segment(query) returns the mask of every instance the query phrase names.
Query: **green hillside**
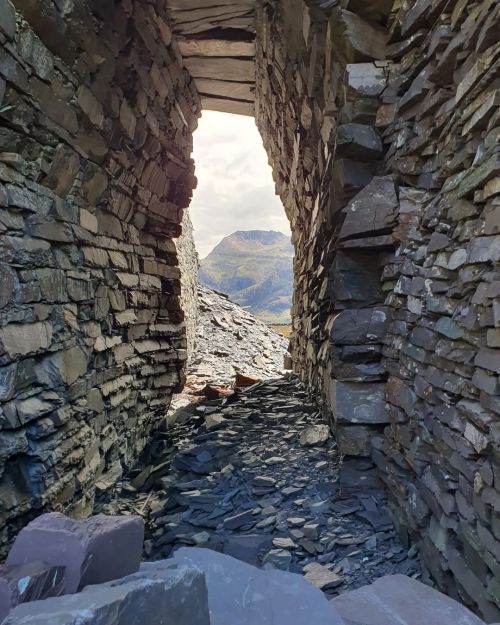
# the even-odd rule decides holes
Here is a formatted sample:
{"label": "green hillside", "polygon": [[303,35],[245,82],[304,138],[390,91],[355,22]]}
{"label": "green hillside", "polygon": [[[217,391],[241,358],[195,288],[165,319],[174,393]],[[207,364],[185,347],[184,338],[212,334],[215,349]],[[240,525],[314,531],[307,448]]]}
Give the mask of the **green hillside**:
{"label": "green hillside", "polygon": [[293,249],[289,237],[280,232],[254,230],[256,231],[238,231],[223,239],[206,258],[201,261],[200,274],[200,282],[207,287],[226,293],[231,300],[245,307],[261,319],[268,323],[290,323],[290,310],[292,302],[293,284]]}

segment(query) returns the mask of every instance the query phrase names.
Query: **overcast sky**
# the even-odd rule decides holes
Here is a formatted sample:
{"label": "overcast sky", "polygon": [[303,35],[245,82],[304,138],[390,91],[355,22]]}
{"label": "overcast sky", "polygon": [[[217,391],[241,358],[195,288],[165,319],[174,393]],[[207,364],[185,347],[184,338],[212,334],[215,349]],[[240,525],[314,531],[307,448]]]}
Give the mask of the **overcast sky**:
{"label": "overcast sky", "polygon": [[290,235],[289,225],[280,200],[276,195],[271,170],[267,162],[267,156],[253,118],[209,111],[204,111],[194,138],[194,156],[199,187],[195,190],[190,212],[195,230],[195,239],[198,252],[201,258],[205,257],[221,239],[237,230],[277,230]]}

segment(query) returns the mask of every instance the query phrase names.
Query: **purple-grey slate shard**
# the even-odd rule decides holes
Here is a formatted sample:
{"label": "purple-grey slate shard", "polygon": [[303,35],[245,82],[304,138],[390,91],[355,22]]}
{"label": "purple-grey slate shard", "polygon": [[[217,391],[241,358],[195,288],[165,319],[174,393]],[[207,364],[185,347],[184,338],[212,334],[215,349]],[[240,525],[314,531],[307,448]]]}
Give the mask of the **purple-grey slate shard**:
{"label": "purple-grey slate shard", "polygon": [[27,525],[18,535],[7,558],[7,564],[12,565],[26,564],[34,560],[39,560],[53,566],[62,566],[66,568],[63,583],[63,594],[72,593],[89,584],[96,584],[120,578],[137,571],[140,565],[144,535],[144,520],[138,516],[127,516],[119,517],[98,515],[85,520],[75,520],[58,513],[49,513],[40,516]]}
{"label": "purple-grey slate shard", "polygon": [[353,591],[344,593],[333,599],[331,603],[345,620],[346,625],[485,625],[483,621],[459,603],[431,588],[411,578],[401,575],[381,577],[372,584]]}
{"label": "purple-grey slate shard", "polygon": [[89,586],[79,593],[20,605],[13,610],[3,625],[211,625],[208,608],[207,590],[203,573],[194,566],[178,566],[172,560],[143,564],[139,572],[121,579],[95,586]]}
{"label": "purple-grey slate shard", "polygon": [[39,561],[19,566],[0,565],[0,624],[17,604],[39,600],[60,595],[62,591],[62,582],[65,568],[51,566]]}
{"label": "purple-grey slate shard", "polygon": [[343,620],[321,592],[306,581],[302,576],[282,571],[270,570],[261,570],[227,556],[205,549],[181,548],[174,555],[175,561],[188,566],[196,566],[204,572],[208,590],[211,625],[345,625]]}

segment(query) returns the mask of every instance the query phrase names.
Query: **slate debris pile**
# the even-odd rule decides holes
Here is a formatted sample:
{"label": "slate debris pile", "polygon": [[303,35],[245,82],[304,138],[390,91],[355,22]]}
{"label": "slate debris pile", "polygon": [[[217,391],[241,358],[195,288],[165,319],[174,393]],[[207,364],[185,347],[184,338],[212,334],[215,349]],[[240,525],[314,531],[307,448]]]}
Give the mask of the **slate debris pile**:
{"label": "slate debris pile", "polygon": [[189,359],[186,384],[182,392],[174,397],[169,413],[169,420],[190,417],[182,414],[182,407],[198,400],[201,394],[215,399],[235,385],[244,386],[262,380],[274,378],[282,374],[289,341],[241,307],[228,300],[224,295],[198,284],[197,291],[197,302],[196,329],[193,341],[193,349]]}
{"label": "slate debris pile", "polygon": [[339,459],[337,447],[319,413],[299,381],[291,376],[260,383],[220,400],[208,400],[190,406],[191,418],[177,423],[155,442],[158,457],[152,459],[151,465],[131,476],[101,509],[109,513],[144,512],[148,528],[145,554],[147,558],[166,558],[180,545],[209,547],[256,565],[298,572],[330,595],[368,583],[381,575],[398,572],[413,575],[418,573],[415,549],[407,550],[397,540],[395,531],[386,513],[386,498],[380,490],[361,491],[358,484],[347,494],[343,493],[338,483]]}

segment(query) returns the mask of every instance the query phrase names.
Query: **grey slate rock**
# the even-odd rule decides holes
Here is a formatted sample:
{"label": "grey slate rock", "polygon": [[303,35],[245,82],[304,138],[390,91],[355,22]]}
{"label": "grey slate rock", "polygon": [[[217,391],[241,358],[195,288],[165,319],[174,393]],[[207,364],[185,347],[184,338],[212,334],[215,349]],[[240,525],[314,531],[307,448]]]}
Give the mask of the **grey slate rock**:
{"label": "grey slate rock", "polygon": [[182,548],[175,553],[175,561],[186,565],[199,567],[205,574],[207,583],[211,621],[211,625],[344,625],[343,621],[321,593],[298,575],[281,571],[260,570],[228,557],[209,550]]}
{"label": "grey slate rock", "polygon": [[369,586],[341,594],[331,602],[347,623],[368,625],[485,625],[482,621],[466,608],[450,598],[415,580],[403,575],[396,575],[382,577]]}
{"label": "grey slate rock", "polygon": [[143,564],[139,572],[119,580],[96,586],[89,586],[79,593],[21,605],[13,610],[4,625],[115,625],[214,625],[210,620],[208,605],[207,590],[203,573],[195,566],[176,565],[172,560]]}
{"label": "grey slate rock", "polygon": [[31,562],[31,563],[19,566],[0,565],[0,624],[5,619],[13,607],[23,603],[45,599],[49,597],[55,597],[61,594],[64,571],[64,567],[54,567],[41,562]]}
{"label": "grey slate rock", "polygon": [[393,176],[384,177],[376,177],[350,201],[345,210],[345,219],[339,235],[341,239],[370,235],[393,228],[397,222],[399,203]]}
{"label": "grey slate rock", "polygon": [[10,551],[7,560],[7,565],[23,565],[38,559],[54,566],[66,567],[62,585],[64,593],[72,593],[86,585],[100,583],[123,577],[138,570],[140,564],[144,534],[144,520],[138,516],[128,516],[118,517],[98,515],[86,520],[76,520],[59,513],[49,513],[40,516],[27,525],[19,534]]}
{"label": "grey slate rock", "polygon": [[383,153],[383,147],[380,137],[373,127],[367,125],[355,123],[348,123],[340,126],[338,130],[337,139],[337,157],[344,157],[368,161],[379,159]]}
{"label": "grey slate rock", "polygon": [[328,425],[313,425],[305,427],[302,431],[300,435],[300,444],[305,447],[309,447],[322,444],[328,440],[330,436],[330,431]]}
{"label": "grey slate rock", "polygon": [[388,324],[388,308],[381,306],[379,307],[344,310],[337,315],[333,323],[331,334],[331,342],[336,345],[361,345],[382,343],[386,333]]}
{"label": "grey slate rock", "polygon": [[384,424],[389,422],[389,417],[386,405],[385,388],[385,384],[376,382],[370,383],[356,383],[333,380],[331,387],[331,403],[336,422],[340,424]]}

